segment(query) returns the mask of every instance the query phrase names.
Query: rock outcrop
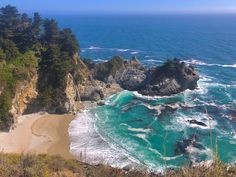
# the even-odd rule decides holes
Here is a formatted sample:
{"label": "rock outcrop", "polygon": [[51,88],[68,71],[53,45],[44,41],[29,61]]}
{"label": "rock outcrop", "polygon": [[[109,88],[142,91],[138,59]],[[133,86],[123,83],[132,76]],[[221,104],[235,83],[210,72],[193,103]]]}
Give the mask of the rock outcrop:
{"label": "rock outcrop", "polygon": [[14,124],[17,120],[16,118],[24,113],[24,112],[27,108],[29,103],[36,98],[38,94],[37,90],[37,86],[38,76],[36,71],[31,73],[30,72],[31,78],[32,79],[22,81],[22,82],[17,83],[15,94],[15,95],[12,101],[12,107],[10,111],[11,114],[13,119]]}
{"label": "rock outcrop", "polygon": [[193,67],[193,66],[185,64],[186,63],[179,61],[181,60],[174,59],[176,60],[172,60],[168,61],[161,66],[156,67],[151,69],[147,71],[147,76],[146,78],[138,90],[138,92],[145,95],[156,96],[164,96],[179,93],[188,89],[193,90],[197,88],[197,81],[199,80],[199,76],[198,74]]}
{"label": "rock outcrop", "polygon": [[63,89],[59,89],[58,92],[60,92],[59,97],[54,99],[56,99],[57,106],[56,104],[55,109],[53,112],[60,113],[74,113],[77,111],[76,106],[76,101],[80,99],[80,97],[77,86],[74,81],[73,75],[69,74],[65,77],[66,83],[65,88]]}
{"label": "rock outcrop", "polygon": [[192,90],[197,88],[197,82],[199,79],[199,75],[191,65],[188,65],[181,61],[176,59],[168,61],[161,66],[159,66],[152,68],[146,68],[135,58],[129,61],[125,60],[117,55],[111,60],[107,62],[92,65],[91,69],[93,77],[106,83],[116,83],[120,85],[124,89],[133,91],[137,91],[143,95],[156,96],[164,96],[179,93],[188,89]]}
{"label": "rock outcrop", "polygon": [[116,93],[122,90],[122,89],[118,84],[114,83],[108,84],[104,82],[96,80],[89,80],[83,83],[84,84],[79,84],[78,87],[78,91],[80,95],[80,99],[83,101],[98,101],[104,99],[104,98]]}

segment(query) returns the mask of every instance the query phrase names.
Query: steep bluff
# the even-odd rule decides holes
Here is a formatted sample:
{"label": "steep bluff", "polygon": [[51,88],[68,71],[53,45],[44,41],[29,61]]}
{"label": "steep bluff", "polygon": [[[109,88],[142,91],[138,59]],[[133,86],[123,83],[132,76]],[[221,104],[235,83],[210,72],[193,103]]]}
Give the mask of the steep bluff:
{"label": "steep bluff", "polygon": [[12,106],[10,112],[15,121],[16,120],[17,120],[16,118],[24,113],[24,112],[27,108],[28,104],[37,97],[38,94],[37,89],[37,85],[38,77],[37,72],[34,72],[30,74],[31,76],[31,78],[18,83],[17,84],[14,97],[12,101]]}

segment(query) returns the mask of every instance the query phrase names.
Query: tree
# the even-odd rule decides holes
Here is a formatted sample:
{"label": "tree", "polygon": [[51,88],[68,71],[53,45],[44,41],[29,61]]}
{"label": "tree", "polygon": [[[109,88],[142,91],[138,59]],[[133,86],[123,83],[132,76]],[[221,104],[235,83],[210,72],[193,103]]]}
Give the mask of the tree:
{"label": "tree", "polygon": [[6,55],[2,49],[0,47],[0,62],[6,59]]}
{"label": "tree", "polygon": [[52,44],[54,45],[50,45],[47,50],[43,53],[41,62],[40,63],[40,72],[44,79],[45,77],[46,79],[46,84],[44,85],[49,85],[53,88],[57,88],[63,86],[64,82],[64,78],[69,72],[72,68],[72,65],[70,61],[69,60],[70,57],[66,54],[68,53],[61,53],[60,49],[58,45]]}
{"label": "tree", "polygon": [[79,52],[79,45],[74,35],[71,30],[67,28],[62,31],[61,30],[60,38],[61,50],[65,52],[68,52],[71,58],[74,54],[78,52]]}
{"label": "tree", "polygon": [[40,38],[40,34],[42,22],[42,19],[40,15],[38,14],[40,13],[34,13],[33,21],[32,25],[32,29],[33,33],[34,34],[36,39],[39,39]]}
{"label": "tree", "polygon": [[46,46],[50,46],[52,44],[57,44],[59,41],[60,33],[57,22],[53,19],[46,19],[44,22],[44,33],[42,39],[43,37],[43,42]]}
{"label": "tree", "polygon": [[13,39],[14,39],[15,35],[17,34],[17,30],[19,26],[20,22],[20,16],[16,8],[12,6],[8,5],[7,6],[0,9],[0,36],[4,38]]}
{"label": "tree", "polygon": [[17,47],[16,46],[14,42],[8,39],[6,39],[0,38],[0,49],[4,52],[5,56],[5,59],[8,60],[13,59],[11,58],[16,58],[19,52]]}
{"label": "tree", "polygon": [[15,39],[14,41],[21,52],[23,53],[30,49],[34,43],[34,36],[31,29],[32,19],[27,16],[29,15],[25,14],[22,14],[21,17],[21,19],[19,27],[17,30],[18,32],[16,37],[15,35]]}

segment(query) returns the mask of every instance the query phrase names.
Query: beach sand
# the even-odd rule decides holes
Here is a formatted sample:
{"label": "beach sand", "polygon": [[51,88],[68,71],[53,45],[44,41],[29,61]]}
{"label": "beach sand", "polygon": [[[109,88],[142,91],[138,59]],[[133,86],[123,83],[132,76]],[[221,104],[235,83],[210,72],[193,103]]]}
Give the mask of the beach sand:
{"label": "beach sand", "polygon": [[69,139],[68,128],[70,123],[73,119],[75,115],[66,114],[62,115],[46,114],[41,114],[37,113],[39,114],[34,114],[26,115],[19,117],[17,127],[9,132],[0,132],[0,151],[7,153],[24,153],[41,154],[60,155],[65,158],[69,159],[74,157],[69,153],[70,140]]}

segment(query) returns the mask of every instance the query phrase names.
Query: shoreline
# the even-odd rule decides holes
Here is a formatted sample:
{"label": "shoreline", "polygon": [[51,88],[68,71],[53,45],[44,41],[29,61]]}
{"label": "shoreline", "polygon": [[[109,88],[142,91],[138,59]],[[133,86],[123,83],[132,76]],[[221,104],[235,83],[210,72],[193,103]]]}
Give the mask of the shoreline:
{"label": "shoreline", "polygon": [[61,115],[53,114],[47,114],[37,113],[35,114],[23,115],[18,118],[18,122],[16,128],[7,132],[0,132],[0,151],[3,153],[12,153],[35,154],[42,154],[55,155],[59,155],[66,159],[75,159],[70,153],[70,141],[68,132],[69,124],[73,120],[75,116],[71,114],[65,114]]}

